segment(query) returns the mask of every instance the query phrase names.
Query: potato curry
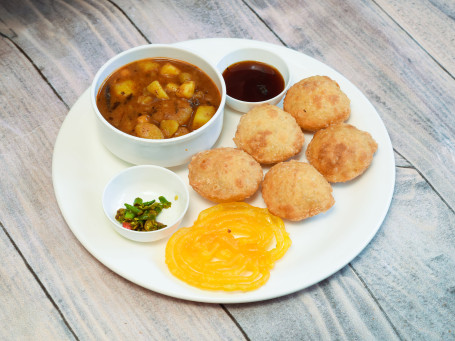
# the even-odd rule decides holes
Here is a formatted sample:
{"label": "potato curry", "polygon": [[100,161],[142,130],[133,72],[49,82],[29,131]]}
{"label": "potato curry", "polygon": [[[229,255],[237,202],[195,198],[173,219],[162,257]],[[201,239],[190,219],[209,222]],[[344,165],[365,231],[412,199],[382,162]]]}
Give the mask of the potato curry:
{"label": "potato curry", "polygon": [[221,100],[220,92],[212,80],[201,70],[195,66],[179,60],[163,58],[151,58],[137,61],[122,67],[109,76],[101,88],[97,96],[97,106],[104,118],[115,127],[128,134],[142,138],[155,139],[171,138],[183,135],[199,128],[209,121],[219,107]]}

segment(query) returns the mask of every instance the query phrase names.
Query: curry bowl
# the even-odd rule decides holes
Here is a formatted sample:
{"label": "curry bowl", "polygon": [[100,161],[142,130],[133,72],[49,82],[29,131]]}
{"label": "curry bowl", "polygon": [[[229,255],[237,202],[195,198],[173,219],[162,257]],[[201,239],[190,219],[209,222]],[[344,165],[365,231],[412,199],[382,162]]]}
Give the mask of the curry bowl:
{"label": "curry bowl", "polygon": [[[187,186],[179,176],[173,172],[165,168],[151,165],[142,165],[127,168],[120,172],[109,181],[105,187],[102,198],[103,207],[106,217],[110,220],[115,231],[125,238],[138,242],[152,242],[169,236],[176,230],[188,210],[189,202],[189,192]],[[166,227],[151,231],[137,231],[128,226],[124,227],[122,223],[116,220],[116,216],[119,209],[125,209],[125,203],[132,206],[136,198],[140,198],[144,202],[152,202],[154,199],[156,203],[164,202],[163,198],[170,203],[170,207],[164,208],[159,212],[153,220],[162,224],[166,225]],[[150,213],[144,210],[141,214]]]}
{"label": "curry bowl", "polygon": [[[226,104],[233,109],[240,112],[245,113],[257,106],[264,104],[270,104],[275,105],[279,103],[286,93],[291,84],[291,73],[287,61],[270,48],[246,47],[232,51],[221,58],[217,63],[217,68],[224,78],[227,92],[226,99]],[[243,87],[253,90],[257,88],[266,93],[265,97],[252,94],[238,94],[234,95],[229,91],[236,90]],[[230,69],[234,69],[237,68],[237,74],[229,74]],[[248,98],[250,96],[257,97],[256,99]],[[273,87],[274,92],[268,94]]]}
{"label": "curry bowl", "polygon": [[[93,80],[90,92],[92,106],[95,114],[97,129],[100,141],[109,151],[122,160],[137,165],[156,165],[164,167],[171,167],[181,165],[188,162],[192,155],[203,150],[209,149],[215,144],[222,130],[226,93],[225,84],[222,76],[215,66],[196,53],[184,48],[162,44],[151,44],[132,48],[113,57],[100,68]],[[180,91],[179,86],[190,81],[185,81],[182,77],[182,84],[176,84],[170,81],[166,84],[158,84],[161,88],[152,87],[152,82],[142,90],[135,82],[137,77],[143,76],[145,72],[158,73],[164,78],[172,73],[162,75],[162,69],[158,72],[147,70],[143,72],[131,72],[125,76],[132,78],[122,83],[117,83],[112,86],[107,84],[109,78],[117,72],[126,68],[133,63],[150,59],[174,61],[184,64],[190,65],[210,79],[219,96],[216,101],[217,105],[212,105],[209,119],[201,127],[194,124],[198,110],[202,107],[211,107],[202,103],[202,97],[206,90],[198,90],[198,85],[193,85],[194,98],[188,99],[185,93],[179,93],[178,102],[172,103],[170,99],[158,96],[172,96],[171,91]],[[168,108],[174,105],[179,108],[176,113],[180,113],[180,103],[185,104],[184,109],[193,110],[191,114],[191,120],[194,130],[187,129],[184,135],[177,134],[171,135],[167,138],[143,138],[143,129],[137,129],[144,126],[154,128],[159,134],[170,131],[161,127],[163,122],[156,123],[155,116],[158,106],[167,105]],[[119,113],[119,108],[124,102],[130,107],[138,103],[144,105],[144,109],[133,107],[133,112],[128,114]],[[135,120],[133,115],[137,115],[137,122],[124,121],[129,114]],[[125,100],[119,100],[113,103],[112,96],[124,96]],[[106,92],[105,101],[109,103],[106,111],[101,102]],[[168,119],[163,115],[165,121],[178,121],[181,117]],[[129,129],[121,130],[122,124]],[[114,117],[116,111],[122,116]],[[140,118],[144,118],[139,125]],[[151,117],[153,124],[149,123]],[[129,81],[132,85],[125,84]]]}

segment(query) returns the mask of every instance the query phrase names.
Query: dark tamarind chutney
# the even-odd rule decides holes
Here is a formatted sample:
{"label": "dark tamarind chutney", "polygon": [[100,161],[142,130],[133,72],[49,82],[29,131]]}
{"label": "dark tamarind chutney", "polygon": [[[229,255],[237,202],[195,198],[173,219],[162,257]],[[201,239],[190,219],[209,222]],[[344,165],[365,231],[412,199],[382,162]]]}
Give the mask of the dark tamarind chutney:
{"label": "dark tamarind chutney", "polygon": [[285,89],[285,82],[283,77],[279,71],[274,67],[265,63],[254,61],[241,61],[233,64],[226,68],[222,74],[226,84],[226,91],[228,95],[238,100],[250,102],[259,102],[268,100],[280,94]]}

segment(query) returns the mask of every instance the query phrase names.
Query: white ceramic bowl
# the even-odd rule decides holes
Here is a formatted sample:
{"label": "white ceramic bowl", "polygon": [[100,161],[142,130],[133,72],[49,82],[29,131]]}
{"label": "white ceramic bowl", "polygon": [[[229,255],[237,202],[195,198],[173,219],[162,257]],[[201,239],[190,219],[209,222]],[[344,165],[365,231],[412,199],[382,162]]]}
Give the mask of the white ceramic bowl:
{"label": "white ceramic bowl", "polygon": [[[150,165],[143,165],[141,166],[133,166],[122,171],[109,181],[104,190],[102,199],[103,207],[105,214],[111,222],[115,231],[124,237],[137,242],[149,242],[158,240],[169,236],[175,232],[187,211],[189,204],[189,192],[187,186],[179,176],[166,168]],[[140,197],[145,201],[158,200],[158,196],[163,196],[172,203],[170,208],[162,210],[157,217],[157,221],[165,224],[168,227],[155,231],[135,231],[124,228],[115,218],[116,213],[119,208],[124,208],[125,203],[132,204],[135,198]]]}
{"label": "white ceramic bowl", "polygon": [[[223,77],[216,68],[203,58],[195,53],[185,49],[169,45],[157,44],[151,44],[133,48],[116,55],[100,68],[93,81],[90,94],[92,104],[95,114],[100,140],[108,150],[121,159],[130,163],[139,165],[146,164],[151,164],[166,167],[181,165],[189,161],[192,155],[203,150],[210,149],[215,143],[220,135],[223,123],[224,108],[226,97],[226,91]],[[213,117],[202,127],[188,134],[183,136],[160,140],[139,138],[125,133],[116,128],[106,121],[99,111],[96,104],[96,97],[106,78],[119,68],[134,61],[153,57],[166,57],[185,61],[196,66],[206,73],[215,83],[221,93],[221,103]]]}
{"label": "white ceramic bowl", "polygon": [[216,67],[221,74],[226,70],[226,68],[235,63],[243,61],[256,61],[268,64],[276,68],[280,72],[284,79],[285,85],[283,91],[276,96],[266,101],[256,102],[249,102],[236,99],[228,95],[226,97],[226,104],[235,110],[245,113],[247,112],[256,106],[263,104],[270,104],[275,105],[279,103],[289,88],[291,83],[291,75],[288,64],[281,56],[269,49],[265,48],[248,48],[248,47],[232,51],[219,60]]}

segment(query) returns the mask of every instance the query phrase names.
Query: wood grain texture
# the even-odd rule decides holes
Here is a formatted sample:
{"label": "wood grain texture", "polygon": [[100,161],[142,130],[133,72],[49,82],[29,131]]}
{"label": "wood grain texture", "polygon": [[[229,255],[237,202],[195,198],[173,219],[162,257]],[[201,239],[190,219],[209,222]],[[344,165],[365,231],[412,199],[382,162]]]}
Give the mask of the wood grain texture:
{"label": "wood grain texture", "polygon": [[[318,284],[294,294],[271,301],[241,305],[230,305],[229,309],[233,315],[252,340],[373,340],[377,339],[400,340],[393,327],[387,319],[374,300],[353,271],[349,267],[345,268],[334,275]],[[267,327],[257,328],[258,324]]]}
{"label": "wood grain texture", "polygon": [[154,1],[113,0],[135,24],[151,43],[170,43],[181,41],[204,38],[244,38],[258,40],[281,44],[272,31],[268,29],[260,19],[243,2],[238,0],[223,2],[214,0],[202,1],[180,1],[172,2],[160,0]]}
{"label": "wood grain texture", "polygon": [[3,229],[0,229],[0,256],[2,260],[2,264],[0,268],[0,304],[3,308],[0,311],[0,324],[2,327],[0,333],[1,340],[11,340],[18,339],[19,335],[21,340],[47,340],[56,339],[75,340],[74,336],[66,324],[59,312],[46,295],[20,256]]}
{"label": "wood grain texture", "polygon": [[376,3],[426,51],[433,58],[440,64],[442,68],[455,77],[455,2],[450,0],[422,1],[377,0]]}
{"label": "wood grain texture", "polygon": [[24,51],[63,100],[70,107],[90,84],[96,72],[109,58],[122,51],[135,46],[145,44],[146,40],[139,34],[133,25],[114,5],[107,1],[60,1],[39,3],[25,0],[16,2],[6,1],[0,1],[0,16],[3,23],[1,33],[9,38]]}
{"label": "wood grain texture", "polygon": [[[10,75],[7,83],[1,83],[2,87],[16,85],[16,91],[6,98],[2,95],[2,122],[8,122],[3,126],[0,148],[0,190],[2,197],[0,204],[0,221],[14,243],[21,252],[30,269],[66,320],[77,339],[182,339],[242,339],[242,334],[220,306],[199,304],[181,301],[159,295],[134,285],[113,273],[98,262],[80,245],[63,220],[54,197],[51,175],[52,150],[57,133],[67,109],[28,61],[7,39],[0,39],[1,56],[0,73]],[[49,301],[41,302],[42,292],[34,300],[33,305],[36,311],[26,309],[26,305],[16,306],[30,313],[44,314],[49,309],[54,316],[48,327],[56,329],[48,331],[56,336],[69,331],[59,327],[56,311],[51,309]],[[13,261],[2,264],[2,275],[17,273]],[[20,338],[29,335],[30,331],[18,324],[15,328],[15,335]],[[0,329],[0,339],[4,339],[12,331]],[[191,326],[191,328],[174,328],[176,319],[181,326]],[[7,323],[9,316],[2,314],[1,324]],[[33,84],[34,92],[22,85],[24,83]],[[14,293],[17,300],[20,296],[18,288]],[[5,104],[14,100],[14,108]],[[12,282],[10,278],[4,285],[8,287]],[[10,302],[3,295],[1,300],[6,303]],[[33,276],[24,269],[24,275]],[[30,295],[38,290],[30,290]],[[25,316],[26,321],[33,316]],[[32,282],[30,286],[38,286]]]}
{"label": "wood grain texture", "polygon": [[397,168],[397,182],[393,200],[387,218],[377,235],[370,244],[367,253],[363,253],[352,262],[353,267],[371,291],[375,298],[399,333],[400,338],[408,340],[450,340],[455,338],[455,254],[454,250],[455,230],[455,212],[444,203],[428,184],[414,169]]}
{"label": "wood grain texture", "polygon": [[395,152],[394,154],[395,160],[395,166],[398,167],[405,167],[410,168],[412,167],[410,163],[399,154]]}

